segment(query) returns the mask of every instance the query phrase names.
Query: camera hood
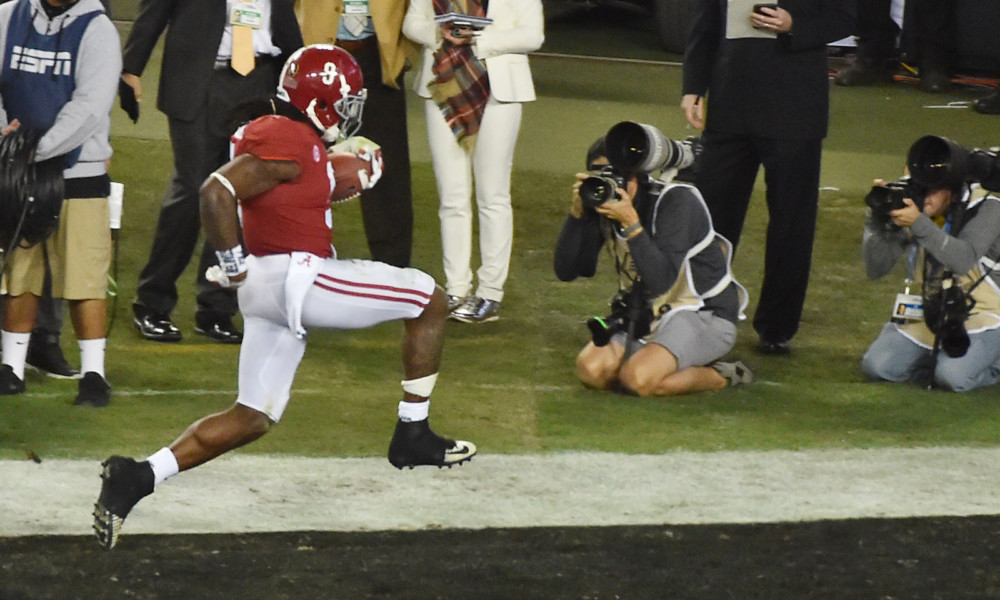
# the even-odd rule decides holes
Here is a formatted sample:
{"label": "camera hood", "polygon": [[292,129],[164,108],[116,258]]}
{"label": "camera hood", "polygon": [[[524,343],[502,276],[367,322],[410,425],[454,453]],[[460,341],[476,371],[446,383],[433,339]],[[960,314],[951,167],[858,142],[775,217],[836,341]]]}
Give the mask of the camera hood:
{"label": "camera hood", "polygon": [[1000,163],[995,153],[977,149],[968,149],[950,139],[937,136],[929,135],[921,138],[912,144],[907,155],[907,166],[914,181],[929,188],[954,188],[966,182],[978,182],[985,188],[992,191],[1000,191]]}
{"label": "camera hood", "polygon": [[967,162],[969,151],[950,139],[931,135],[927,135],[919,139],[911,145],[907,157],[907,166],[914,181],[931,188],[950,188],[957,184],[964,182],[967,176]]}
{"label": "camera hood", "polygon": [[701,148],[693,137],[679,142],[669,138],[653,125],[624,121],[613,126],[605,136],[606,155],[611,165],[622,173],[639,173],[648,174],[670,168],[685,169],[694,166]]}
{"label": "camera hood", "polygon": [[609,162],[621,171],[633,173],[638,172],[647,173],[656,169],[664,162],[671,152],[671,141],[656,128],[650,125],[637,123],[629,121],[624,121],[615,125],[607,132],[605,145],[607,150]]}

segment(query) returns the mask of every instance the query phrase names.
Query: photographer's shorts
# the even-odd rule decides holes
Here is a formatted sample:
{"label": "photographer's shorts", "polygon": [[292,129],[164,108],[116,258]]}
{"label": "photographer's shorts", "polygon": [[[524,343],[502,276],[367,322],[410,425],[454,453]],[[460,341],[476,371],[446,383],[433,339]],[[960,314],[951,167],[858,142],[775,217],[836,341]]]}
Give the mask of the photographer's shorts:
{"label": "photographer's shorts", "polygon": [[6,292],[13,296],[29,293],[38,296],[42,295],[47,259],[52,278],[52,297],[73,300],[102,299],[107,298],[108,280],[112,244],[109,225],[108,202],[107,197],[67,199],[63,204],[57,229],[45,242],[26,248],[20,247],[12,251],[6,275]]}
{"label": "photographer's shorts", "polygon": [[686,310],[678,310],[669,316],[667,321],[659,323],[654,332],[646,339],[647,343],[655,343],[661,345],[673,354],[677,360],[679,370],[694,366],[706,366],[728,354],[736,342],[737,329],[735,324],[707,310],[694,311]]}

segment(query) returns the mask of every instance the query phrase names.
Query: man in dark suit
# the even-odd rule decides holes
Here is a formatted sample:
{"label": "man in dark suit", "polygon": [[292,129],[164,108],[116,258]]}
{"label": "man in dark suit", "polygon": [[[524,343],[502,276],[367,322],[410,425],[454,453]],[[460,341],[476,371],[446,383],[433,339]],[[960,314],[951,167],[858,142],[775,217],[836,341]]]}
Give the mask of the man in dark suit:
{"label": "man in dark suit", "polygon": [[[198,189],[212,171],[229,160],[229,132],[226,126],[233,107],[247,99],[273,94],[284,60],[303,44],[291,0],[214,1],[198,0],[142,0],[123,53],[123,80],[141,97],[139,78],[161,33],[167,28],[161,71],[157,107],[168,116],[174,159],[174,170],[162,204],[149,259],[139,278],[137,296],[133,304],[135,326],[146,339],[177,342],[183,336],[169,317],[178,300],[176,281],[190,262],[200,231]],[[216,263],[215,253],[204,244],[197,275],[196,332],[225,343],[239,343],[243,336],[231,321],[238,309],[234,292],[214,285],[204,279],[205,270]],[[234,6],[238,1],[240,9],[261,25],[253,30],[254,69],[243,76],[231,66],[233,30]]]}
{"label": "man in dark suit", "polygon": [[[760,337],[760,351],[781,355],[790,352],[789,340],[797,333],[807,287],[817,211],[822,141],[827,134],[829,93],[826,44],[851,34],[854,24],[854,0],[783,0],[754,14],[752,0],[698,0],[685,58],[682,105],[692,126],[705,129],[702,139],[704,147],[696,183],[708,204],[716,231],[737,245],[759,167],[764,166],[769,219],[765,255],[765,271],[753,324]],[[703,123],[704,98],[708,101],[708,124]]]}

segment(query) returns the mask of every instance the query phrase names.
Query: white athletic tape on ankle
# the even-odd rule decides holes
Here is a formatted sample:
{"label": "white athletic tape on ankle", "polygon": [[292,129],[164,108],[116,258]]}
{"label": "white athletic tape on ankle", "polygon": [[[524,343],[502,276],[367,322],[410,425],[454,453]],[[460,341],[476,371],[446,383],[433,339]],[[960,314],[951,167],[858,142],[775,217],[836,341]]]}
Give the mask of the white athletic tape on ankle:
{"label": "white athletic tape on ankle", "polygon": [[179,472],[179,466],[175,456],[169,448],[165,447],[152,455],[147,459],[154,473],[154,486],[175,475]]}
{"label": "white athletic tape on ankle", "polygon": [[426,420],[429,415],[429,399],[422,402],[414,402],[400,401],[398,408],[398,416],[401,421],[406,422],[414,422]]}
{"label": "white athletic tape on ankle", "polygon": [[405,392],[424,398],[429,398],[433,392],[438,374],[436,373],[416,379],[400,381],[404,391]]}

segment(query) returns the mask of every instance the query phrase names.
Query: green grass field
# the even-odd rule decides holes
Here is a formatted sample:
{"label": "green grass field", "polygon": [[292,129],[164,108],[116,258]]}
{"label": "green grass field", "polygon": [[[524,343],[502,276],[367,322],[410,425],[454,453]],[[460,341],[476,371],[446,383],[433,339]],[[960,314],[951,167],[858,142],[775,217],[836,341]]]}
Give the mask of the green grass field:
{"label": "green grass field", "polygon": [[[626,119],[652,123],[674,138],[688,135],[679,107],[679,67],[566,60],[539,56],[532,60],[540,100],[525,107],[514,173],[515,235],[514,254],[500,321],[480,326],[449,323],[443,369],[432,403],[433,424],[442,433],[474,440],[483,453],[531,453],[580,450],[657,453],[679,448],[695,450],[996,444],[999,424],[995,388],[960,395],[863,381],[856,362],[882,325],[903,277],[902,270],[879,282],[865,280],[859,248],[864,210],[862,199],[874,177],[895,178],[910,142],[927,133],[946,135],[972,147],[1000,142],[1000,120],[966,110],[925,107],[976,98],[981,92],[963,89],[941,97],[925,95],[909,85],[832,91],[831,132],[825,147],[821,208],[810,289],[803,322],[791,357],[762,357],[753,351],[757,338],[746,321],[733,354],[746,360],[758,376],[753,386],[670,399],[641,399],[585,390],[573,379],[573,358],[589,336],[582,322],[590,315],[603,314],[614,286],[610,259],[594,279],[561,284],[552,273],[552,248],[569,201],[569,188],[588,143],[615,122]],[[186,336],[180,344],[147,343],[132,329],[130,305],[172,163],[163,116],[155,111],[155,69],[143,75],[146,94],[141,121],[135,126],[114,109],[112,176],[126,187],[114,327],[109,339],[106,373],[115,391],[111,406],[100,411],[72,407],[76,384],[29,375],[29,393],[0,401],[0,459],[18,459],[33,451],[41,457],[99,459],[111,452],[145,455],[169,443],[194,419],[227,406],[235,399],[237,348],[212,344],[192,333],[193,267],[180,279],[182,300],[174,315]],[[400,394],[399,323],[359,332],[313,332],[284,420],[265,438],[240,452],[316,456],[374,456],[385,452]],[[441,279],[436,200],[419,99],[411,95],[410,118],[416,221],[414,264]],[[751,315],[760,279],[765,211],[759,188],[734,268],[751,293]],[[335,243],[341,256],[367,256],[357,203],[337,208]],[[79,356],[69,324],[62,343],[73,363]]]}

